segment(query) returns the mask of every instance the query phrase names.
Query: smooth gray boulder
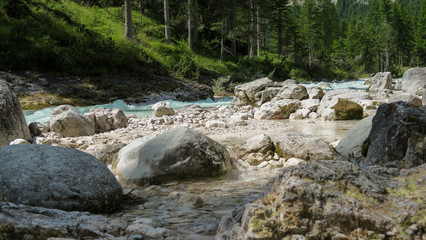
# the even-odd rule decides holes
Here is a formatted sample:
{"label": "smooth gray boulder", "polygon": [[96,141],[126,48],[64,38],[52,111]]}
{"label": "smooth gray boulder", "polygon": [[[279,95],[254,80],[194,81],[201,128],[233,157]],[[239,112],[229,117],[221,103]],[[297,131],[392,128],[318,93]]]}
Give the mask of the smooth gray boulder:
{"label": "smooth gray boulder", "polygon": [[389,103],[395,102],[402,101],[409,103],[415,106],[422,106],[422,98],[421,100],[418,96],[410,94],[411,93],[404,93],[398,92],[400,93],[395,93],[389,96]]}
{"label": "smooth gray boulder", "polygon": [[122,194],[122,189],[115,177],[104,164],[91,155],[75,149],[33,144],[27,144],[25,145],[11,145],[0,148],[0,199],[18,204],[60,209],[68,211],[93,211],[95,212],[109,210],[113,209],[120,199]]}
{"label": "smooth gray boulder", "polygon": [[[128,157],[120,157],[120,161],[117,166],[121,171],[120,181],[127,184],[135,184],[140,185],[157,184],[173,180],[178,180],[205,177],[213,177],[222,175],[233,169],[233,164],[226,148],[208,137],[191,129],[184,127],[176,127],[140,145],[136,145],[134,149],[128,149],[127,153],[120,151],[119,156],[126,155]],[[120,164],[124,160],[129,164]]]}
{"label": "smooth gray boulder", "polygon": [[276,141],[277,143],[276,148],[277,153],[282,157],[287,158],[299,158],[305,160],[329,160],[334,159],[334,154],[328,143],[325,141],[316,137],[310,135],[293,132],[286,132],[276,137]]}
{"label": "smooth gray boulder", "polygon": [[64,137],[89,136],[95,134],[95,129],[93,125],[88,118],[84,116],[74,107],[70,105],[61,105],[54,109],[50,118],[50,131],[54,132],[59,133]]}
{"label": "smooth gray boulder", "polygon": [[374,77],[370,78],[370,82],[371,84],[369,88],[368,87],[368,91],[372,91],[372,92],[384,89],[392,89],[392,79],[391,72],[380,72],[376,74],[375,73]]}
{"label": "smooth gray boulder", "polygon": [[261,94],[256,96],[257,93],[262,91],[266,89],[267,87],[271,87],[275,85],[272,81],[267,78],[263,78],[261,79],[260,79],[239,85],[236,86],[234,92],[235,96],[232,102],[231,101],[231,105],[238,106],[251,105],[255,106],[259,106],[258,100],[260,102]]}
{"label": "smooth gray boulder", "polygon": [[18,138],[28,139],[31,138],[31,135],[21,108],[19,100],[5,81],[0,80],[0,147],[7,145],[12,141]]}
{"label": "smooth gray boulder", "polygon": [[106,132],[120,128],[124,128],[128,126],[128,120],[124,113],[121,109],[115,108],[111,109],[99,108],[91,108],[89,113],[84,115],[92,122],[92,125],[94,125],[96,133],[101,133]]}
{"label": "smooth gray boulder", "polygon": [[158,102],[152,106],[153,114],[154,117],[170,116],[175,115],[175,113],[174,109],[168,106],[167,103],[160,101],[162,102]]}
{"label": "smooth gray boulder", "polygon": [[397,103],[382,104],[378,109],[372,123],[372,128],[368,138],[368,151],[366,159],[362,163],[363,166],[382,165],[394,166],[407,168],[420,165],[426,163],[426,106],[416,107],[405,102],[395,102]]}
{"label": "smooth gray boulder", "polygon": [[422,67],[424,68],[412,68],[406,71],[403,76],[402,78],[402,82],[401,89],[405,92],[407,92],[413,95],[422,96],[423,92],[426,87],[426,67]]}
{"label": "smooth gray boulder", "polygon": [[336,148],[336,151],[341,154],[345,158],[351,158],[360,159],[365,158],[362,155],[362,146],[368,138],[371,129],[373,116],[368,117],[361,120],[352,127],[342,138],[339,142]]}
{"label": "smooth gray boulder", "polygon": [[309,97],[306,87],[305,87],[301,85],[293,84],[287,84],[282,87],[275,98],[278,100],[285,99],[294,99],[299,100],[308,99]]}

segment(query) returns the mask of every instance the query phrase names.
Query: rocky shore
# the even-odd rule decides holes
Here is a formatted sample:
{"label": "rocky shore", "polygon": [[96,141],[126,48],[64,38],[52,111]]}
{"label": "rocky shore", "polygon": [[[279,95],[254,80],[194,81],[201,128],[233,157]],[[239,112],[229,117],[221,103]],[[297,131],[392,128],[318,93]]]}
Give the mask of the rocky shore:
{"label": "rocky shore", "polygon": [[[426,108],[423,97],[426,81],[426,68],[409,69],[401,82],[393,83],[389,73],[381,73],[370,79],[371,85],[367,91],[345,90],[324,91],[321,87],[307,88],[290,79],[279,84],[265,78],[237,86],[233,105],[207,109],[191,105],[177,111],[161,102],[153,106],[153,116],[143,119],[124,115],[120,109],[93,109],[83,116],[73,106],[65,105],[55,108],[48,123],[30,123],[27,129],[17,98],[7,83],[0,80],[0,115],[7,120],[1,122],[0,161],[4,167],[0,171],[0,239],[46,239],[51,238],[100,239],[419,239],[426,238],[426,131]],[[342,139],[319,134],[315,137],[297,129],[319,129],[321,125],[342,120],[360,120]]]}

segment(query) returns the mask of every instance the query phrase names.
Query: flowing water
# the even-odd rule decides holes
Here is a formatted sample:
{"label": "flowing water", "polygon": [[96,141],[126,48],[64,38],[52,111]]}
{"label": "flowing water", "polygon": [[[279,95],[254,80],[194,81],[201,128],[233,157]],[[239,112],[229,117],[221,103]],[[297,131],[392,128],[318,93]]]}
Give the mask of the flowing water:
{"label": "flowing water", "polygon": [[[136,228],[155,239],[166,237],[170,239],[214,239],[220,219],[224,216],[230,216],[237,207],[241,207],[245,204],[262,196],[266,189],[266,185],[276,174],[279,168],[265,168],[259,169],[254,168],[250,169],[237,169],[227,175],[217,178],[208,178],[175,182],[159,185],[153,185],[147,188],[137,187],[130,193],[140,198],[136,203],[125,204],[121,210],[112,216],[128,220],[130,225],[141,224]],[[233,146],[258,133],[265,133],[273,139],[283,132],[290,131],[313,135],[331,142],[343,136],[357,121],[333,121],[310,123],[306,120],[283,120],[279,123],[287,126],[281,130],[265,127],[259,131],[245,132],[234,134],[226,134],[222,136],[211,136],[225,146]],[[119,108],[127,114],[134,114],[140,117],[146,117],[152,114],[151,110],[152,104],[129,105],[120,100],[108,104],[77,108],[83,113],[88,112],[92,107]],[[168,104],[176,110],[190,104],[197,104],[203,107],[214,107],[220,105],[229,105],[233,98],[224,98],[215,101],[209,100],[194,102],[182,102],[167,100]],[[47,122],[54,108],[47,108],[37,111],[24,111],[27,122]],[[351,82],[331,83],[331,89],[345,88],[360,89],[365,89],[364,81],[349,81]],[[309,88],[315,84],[303,84]]]}

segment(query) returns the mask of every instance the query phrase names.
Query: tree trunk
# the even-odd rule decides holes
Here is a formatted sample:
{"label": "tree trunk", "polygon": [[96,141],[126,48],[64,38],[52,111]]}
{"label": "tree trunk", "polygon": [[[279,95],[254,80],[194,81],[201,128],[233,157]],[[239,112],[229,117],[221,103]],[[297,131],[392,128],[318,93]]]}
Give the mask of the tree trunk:
{"label": "tree trunk", "polygon": [[198,0],[194,0],[193,17],[193,32],[192,41],[195,43],[197,43],[198,39],[198,21],[197,17],[198,9]]}
{"label": "tree trunk", "polygon": [[224,36],[223,29],[223,20],[222,18],[221,31],[221,40],[220,55],[220,64],[222,64],[223,60],[224,44],[224,38],[223,34]]}
{"label": "tree trunk", "polygon": [[191,0],[188,0],[188,7],[187,5],[188,9],[188,48],[191,49],[191,34],[192,36],[191,31],[192,31],[191,26]]}
{"label": "tree trunk", "polygon": [[131,0],[125,0],[125,35],[126,39],[132,39],[133,37],[132,19],[132,4]]}
{"label": "tree trunk", "polygon": [[164,8],[165,26],[165,38],[168,45],[171,41],[170,28],[170,22],[169,5],[169,0],[164,0]]}
{"label": "tree trunk", "polygon": [[232,0],[231,10],[230,21],[230,31],[232,32],[231,47],[232,56],[236,57],[236,43],[235,34],[233,33],[235,30],[236,6],[236,0]]}
{"label": "tree trunk", "polygon": [[250,3],[250,15],[251,19],[250,23],[249,40],[249,58],[251,58],[254,56],[255,46],[255,25],[255,20],[254,5],[253,0],[251,0]]}
{"label": "tree trunk", "polygon": [[257,53],[258,58],[260,55],[260,49],[261,51],[260,46],[261,48],[260,43],[260,38],[261,40],[260,33],[260,21],[259,6],[257,6],[256,9],[256,37]]}
{"label": "tree trunk", "polygon": [[280,1],[278,1],[278,4],[280,5],[277,6],[278,10],[277,29],[278,35],[278,47],[277,45],[278,51],[278,57],[280,58],[282,54],[282,27],[283,29],[282,22],[282,10]]}

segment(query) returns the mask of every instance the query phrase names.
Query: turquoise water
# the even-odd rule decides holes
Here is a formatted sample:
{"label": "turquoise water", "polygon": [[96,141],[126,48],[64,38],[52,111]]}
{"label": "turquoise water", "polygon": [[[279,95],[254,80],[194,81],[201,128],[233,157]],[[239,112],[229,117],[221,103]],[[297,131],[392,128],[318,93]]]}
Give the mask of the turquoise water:
{"label": "turquoise water", "polygon": [[[347,89],[366,90],[368,87],[368,85],[364,85],[365,81],[366,80],[355,80],[353,81],[346,81],[334,82],[330,82],[330,88],[324,88],[326,91],[338,89]],[[309,88],[309,87],[313,87],[317,85],[319,83],[313,83],[309,84],[300,84],[302,85]]]}
{"label": "turquoise water", "polygon": [[[126,115],[134,114],[138,117],[147,117],[152,115],[152,109],[153,104],[142,103],[140,104],[128,104],[121,100],[118,100],[111,103],[106,104],[83,107],[76,107],[82,114],[89,112],[90,108],[97,108],[101,107],[109,109],[114,108],[118,108],[123,110]],[[164,102],[168,103],[169,106],[176,110],[182,108],[187,105],[194,104],[200,105],[202,107],[215,107],[219,105],[226,106],[230,105],[233,98],[229,97],[227,98],[220,98],[215,100],[209,99],[200,101],[188,102],[184,102],[169,100],[165,100]],[[47,108],[35,111],[29,110],[24,111],[24,113],[27,123],[36,122],[45,122],[49,121],[49,119],[54,108],[55,107]],[[347,88],[350,89],[354,89],[365,90],[368,86],[364,85],[365,80],[359,80],[353,81],[330,82],[331,88],[326,88],[323,90],[343,89]],[[310,84],[301,84],[307,87],[312,87],[317,85],[317,83]]]}
{"label": "turquoise water", "polygon": [[[76,107],[80,112],[84,114],[89,112],[91,108],[98,108],[102,107],[107,109],[118,108],[124,111],[126,115],[134,114],[138,117],[147,117],[152,115],[152,106],[155,104],[140,103],[142,104],[128,104],[121,100],[118,100],[111,103],[106,104],[83,107]],[[202,107],[215,107],[219,105],[225,106],[229,105],[233,98],[220,98],[215,100],[209,99],[204,100],[200,101],[188,102],[184,102],[169,100],[163,100],[171,107],[176,110],[188,105],[192,104],[196,104]],[[41,122],[41,123],[49,121],[52,112],[55,107],[51,107],[38,110],[24,110],[24,115],[28,124],[32,122]]]}

